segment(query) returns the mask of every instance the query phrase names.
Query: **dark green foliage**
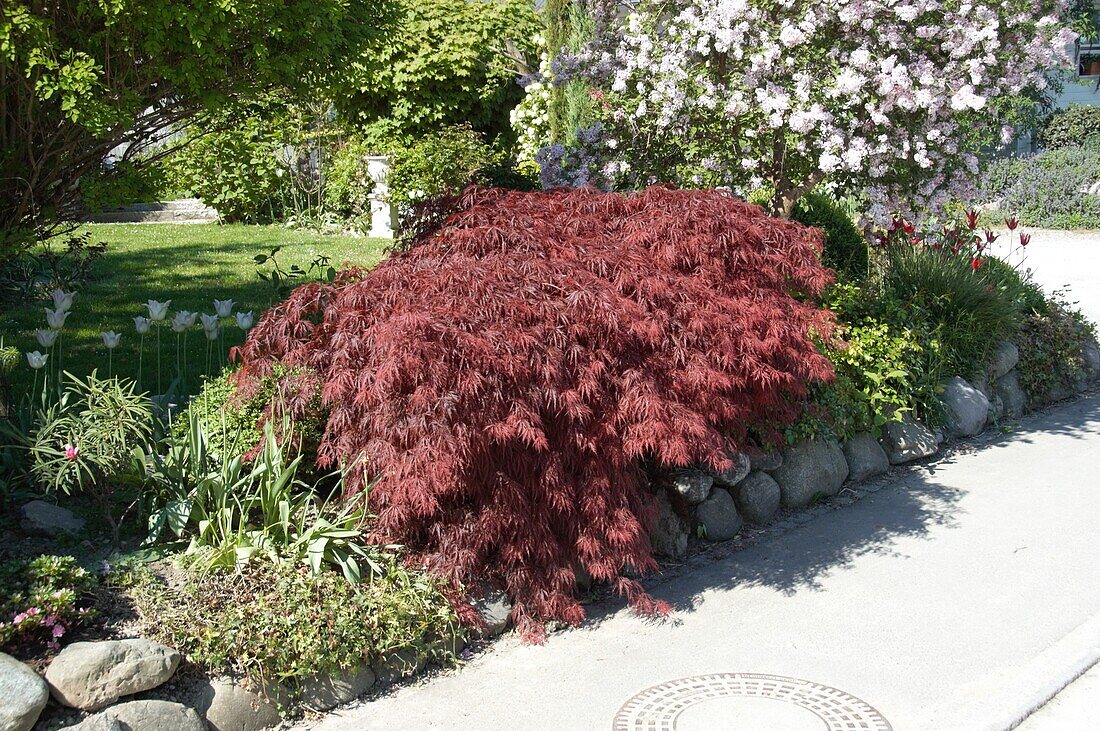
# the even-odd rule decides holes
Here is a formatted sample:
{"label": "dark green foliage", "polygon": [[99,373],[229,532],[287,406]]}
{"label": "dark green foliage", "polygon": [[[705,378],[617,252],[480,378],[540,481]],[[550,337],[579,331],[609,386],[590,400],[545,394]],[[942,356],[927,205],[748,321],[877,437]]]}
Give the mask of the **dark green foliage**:
{"label": "dark green foliage", "polygon": [[1069,396],[1086,372],[1080,344],[1086,338],[1095,339],[1095,330],[1086,322],[1081,314],[1057,297],[1048,302],[1047,312],[1032,314],[1026,317],[1015,339],[1020,351],[1020,360],[1017,367],[1020,384],[1031,403],[1043,403],[1053,398]]}
{"label": "dark green foliage", "polygon": [[46,644],[55,649],[74,626],[90,616],[91,592],[97,584],[94,576],[84,569],[71,556],[41,555],[32,559],[19,559],[0,564],[0,650],[11,651],[15,645]]}
{"label": "dark green foliage", "polygon": [[822,194],[811,193],[801,197],[790,218],[806,225],[819,228],[826,233],[826,241],[823,256],[823,263],[836,271],[842,278],[857,282],[862,281],[868,274],[868,242],[856,227],[845,209],[834,200]]}
{"label": "dark green foliage", "polygon": [[410,649],[423,656],[441,655],[441,645],[429,644],[433,638],[455,637],[458,619],[439,589],[439,583],[427,575],[406,570],[392,554],[383,576],[353,586],[331,570],[314,577],[307,568],[290,563],[252,562],[234,571],[216,569],[204,574],[186,566],[178,585],[171,588],[147,571],[138,576],[130,592],[152,638],[177,648],[204,671],[244,678],[272,691],[275,683],[299,681],[316,674],[357,667],[395,651]]}
{"label": "dark green foliage", "polygon": [[1023,225],[1062,229],[1085,228],[1100,228],[1100,196],[1084,192],[1097,183],[1100,166],[1100,139],[1094,139],[1085,144],[1048,150],[1032,156],[1000,159],[991,164],[984,173],[983,184],[988,200],[996,203],[1005,214],[1015,213]]}
{"label": "dark green foliage", "polygon": [[1019,325],[1021,316],[1017,303],[1022,295],[1015,289],[1017,284],[984,267],[974,270],[970,257],[957,255],[945,250],[937,251],[931,246],[900,243],[887,246],[888,264],[884,282],[887,293],[896,300],[910,303],[923,312],[927,326],[939,329],[948,374],[971,374],[982,367],[990,350],[998,341],[1011,338]]}
{"label": "dark green foliage", "polygon": [[399,19],[396,28],[344,72],[333,96],[343,118],[356,127],[375,126],[391,137],[421,137],[445,126],[467,123],[490,139],[511,134],[509,112],[523,95],[517,80],[526,71],[526,59],[533,49],[532,38],[539,28],[533,4],[524,0],[395,0],[395,11]]}
{"label": "dark green foliage", "polygon": [[1100,106],[1092,105],[1073,105],[1065,109],[1059,110],[1046,119],[1036,135],[1036,139],[1040,147],[1050,149],[1079,146],[1085,144],[1091,137],[1100,136]]}

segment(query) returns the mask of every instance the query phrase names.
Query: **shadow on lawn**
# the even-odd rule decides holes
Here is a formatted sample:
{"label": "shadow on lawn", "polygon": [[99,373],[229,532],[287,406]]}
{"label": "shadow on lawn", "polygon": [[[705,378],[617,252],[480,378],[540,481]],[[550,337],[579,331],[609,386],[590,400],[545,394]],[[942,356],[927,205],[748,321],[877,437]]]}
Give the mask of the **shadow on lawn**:
{"label": "shadow on lawn", "polygon": [[[960,443],[939,458],[921,465],[894,470],[869,485],[882,485],[879,490],[850,505],[845,505],[845,492],[821,506],[808,510],[821,512],[798,527],[786,531],[775,525],[740,545],[735,541],[710,545],[680,564],[662,566],[662,572],[642,582],[653,597],[670,602],[674,611],[670,621],[678,622],[677,613],[694,610],[704,592],[756,586],[769,587],[785,594],[821,590],[824,578],[849,566],[858,557],[868,555],[898,555],[896,546],[899,539],[923,538],[932,528],[953,525],[962,508],[958,505],[966,490],[937,481],[937,469],[981,451],[1007,449],[1019,444],[1033,442],[1036,434],[1054,434],[1078,439],[1100,430],[1100,393],[1094,394],[1027,417],[1008,434],[988,433],[972,441]],[[623,608],[623,600],[611,597],[589,606],[586,627],[600,624]],[[806,510],[779,515],[779,523],[806,515]]]}

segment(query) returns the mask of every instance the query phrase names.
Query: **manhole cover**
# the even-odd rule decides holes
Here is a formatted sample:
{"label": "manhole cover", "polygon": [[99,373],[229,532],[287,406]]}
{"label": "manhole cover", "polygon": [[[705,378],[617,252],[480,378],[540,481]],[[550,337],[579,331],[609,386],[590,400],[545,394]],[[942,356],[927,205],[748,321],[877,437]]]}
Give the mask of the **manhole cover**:
{"label": "manhole cover", "polygon": [[676,679],[644,690],[625,703],[614,718],[613,731],[691,731],[707,729],[770,731],[892,731],[891,725],[879,712],[863,701],[835,688],[800,679],[762,674],[722,673]]}

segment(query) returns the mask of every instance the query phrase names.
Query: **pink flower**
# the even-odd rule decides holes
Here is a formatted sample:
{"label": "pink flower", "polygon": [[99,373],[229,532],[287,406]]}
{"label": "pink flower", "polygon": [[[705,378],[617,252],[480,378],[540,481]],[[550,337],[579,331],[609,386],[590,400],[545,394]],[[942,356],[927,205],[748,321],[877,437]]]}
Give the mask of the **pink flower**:
{"label": "pink flower", "polygon": [[64,446],[65,454],[65,460],[74,461],[79,457],[79,447],[67,442]]}
{"label": "pink flower", "polygon": [[57,624],[53,626],[51,634],[54,639],[58,639],[65,634],[65,629],[61,624]]}

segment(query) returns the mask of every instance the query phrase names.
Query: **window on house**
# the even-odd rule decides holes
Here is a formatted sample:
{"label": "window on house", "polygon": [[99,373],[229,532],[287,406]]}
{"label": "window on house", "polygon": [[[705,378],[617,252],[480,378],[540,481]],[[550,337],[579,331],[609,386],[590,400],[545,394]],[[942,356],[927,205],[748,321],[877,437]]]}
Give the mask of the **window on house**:
{"label": "window on house", "polygon": [[[1100,37],[1081,37],[1076,44],[1077,66],[1077,75],[1084,79],[1095,78],[1100,79]],[[1094,12],[1097,16],[1097,23],[1100,24],[1100,0],[1094,4],[1095,8]]]}

